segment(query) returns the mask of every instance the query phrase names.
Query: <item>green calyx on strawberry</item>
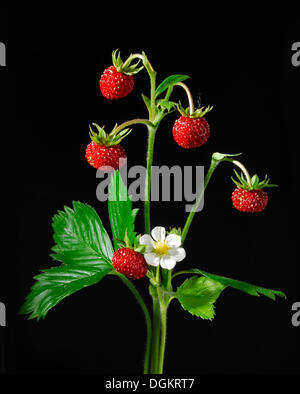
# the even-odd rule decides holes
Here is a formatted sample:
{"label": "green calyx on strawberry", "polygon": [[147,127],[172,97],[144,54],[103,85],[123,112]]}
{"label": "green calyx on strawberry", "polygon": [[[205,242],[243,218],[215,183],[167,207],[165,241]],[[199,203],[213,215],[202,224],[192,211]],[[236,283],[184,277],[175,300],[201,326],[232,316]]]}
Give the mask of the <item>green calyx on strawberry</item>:
{"label": "green calyx on strawberry", "polygon": [[269,183],[269,177],[265,176],[264,180],[260,180],[257,174],[253,175],[251,178],[251,183],[246,179],[243,173],[242,172],[240,176],[235,169],[234,170],[235,173],[238,180],[237,180],[232,177],[231,178],[234,183],[241,189],[248,190],[246,191],[256,190],[260,190],[265,188],[278,187],[278,185]]}
{"label": "green calyx on strawberry", "polygon": [[276,187],[277,185],[269,183],[269,178],[266,176],[264,180],[260,181],[258,176],[256,174],[250,178],[250,177],[247,173],[247,180],[242,172],[241,176],[235,171],[238,181],[232,178],[233,182],[238,186],[233,192],[231,197],[233,205],[238,211],[244,212],[255,213],[260,212],[264,210],[268,203],[268,197],[267,193],[263,189],[265,188]]}
{"label": "green calyx on strawberry", "polygon": [[101,127],[94,123],[92,124],[98,129],[98,134],[94,132],[90,125],[90,136],[92,141],[87,147],[85,156],[89,164],[95,168],[107,172],[121,168],[125,164],[127,156],[126,152],[120,144],[120,142],[132,131],[127,128],[120,130],[116,124],[112,131],[108,134],[104,131],[104,127]]}
{"label": "green calyx on strawberry", "polygon": [[190,113],[190,108],[184,109],[180,103],[175,105],[177,109],[181,114],[180,118],[175,121],[172,131],[174,140],[179,146],[185,149],[196,148],[201,146],[206,143],[210,135],[210,127],[204,116],[214,107],[210,106],[206,107],[207,108],[202,107]]}
{"label": "green calyx on strawberry", "polygon": [[139,238],[140,240],[141,235],[136,235],[132,243],[129,238],[126,230],[124,239],[125,240],[121,241],[124,245],[126,247],[132,249],[137,252],[143,254],[144,254],[146,250],[146,246],[139,243]]}
{"label": "green calyx on strawberry", "polygon": [[130,55],[124,63],[122,59],[121,58],[120,53],[118,49],[117,49],[112,52],[112,61],[113,65],[119,73],[121,73],[127,75],[134,75],[136,74],[144,68],[144,66],[137,67],[140,63],[141,59],[138,60],[135,64],[131,64],[132,60],[134,60],[134,55]]}
{"label": "green calyx on strawberry", "polygon": [[100,127],[98,124],[94,123],[91,124],[96,127],[98,131],[98,134],[93,131],[91,127],[92,126],[89,126],[90,132],[90,137],[97,145],[109,147],[110,146],[118,145],[125,137],[129,135],[132,130],[128,128],[126,128],[120,131],[118,129],[118,125],[116,124],[111,132],[108,134],[104,131],[104,127]]}
{"label": "green calyx on strawberry", "polygon": [[201,118],[203,117],[209,112],[213,109],[213,106],[207,105],[209,106],[205,107],[203,106],[195,110],[191,113],[190,112],[190,107],[187,107],[185,110],[182,106],[181,103],[176,103],[175,106],[179,113],[184,117],[188,117],[194,119]]}

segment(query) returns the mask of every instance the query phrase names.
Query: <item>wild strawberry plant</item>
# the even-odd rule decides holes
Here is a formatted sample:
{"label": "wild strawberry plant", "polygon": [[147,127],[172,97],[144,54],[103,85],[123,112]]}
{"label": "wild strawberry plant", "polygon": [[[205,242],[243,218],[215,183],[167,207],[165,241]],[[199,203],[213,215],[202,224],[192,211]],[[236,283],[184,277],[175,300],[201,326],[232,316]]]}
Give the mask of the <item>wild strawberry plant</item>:
{"label": "wild strawberry plant", "polygon": [[[118,51],[114,51],[112,57],[113,64],[103,72],[99,82],[102,95],[111,101],[124,98],[134,90],[134,75],[145,68],[150,78],[150,96],[141,95],[149,113],[148,119],[141,118],[129,120],[114,127],[108,134],[101,125],[93,124],[90,128],[91,141],[86,150],[86,158],[89,164],[101,171],[112,171],[109,188],[108,211],[111,228],[112,240],[109,236],[94,208],[81,202],[73,202],[73,208],[67,207],[53,216],[54,243],[51,255],[54,261],[62,263],[44,271],[34,277],[35,281],[20,311],[38,320],[45,317],[50,310],[66,297],[83,288],[100,282],[107,275],[114,275],[121,279],[136,298],[145,316],[147,334],[143,373],[163,373],[166,338],[166,323],[168,307],[172,300],[178,300],[184,310],[203,319],[214,319],[214,304],[224,289],[228,287],[256,296],[263,295],[274,300],[276,296],[285,297],[283,292],[269,289],[206,272],[199,268],[175,271],[188,252],[184,248],[184,243],[204,192],[216,168],[223,162],[229,162],[241,170],[240,174],[235,171],[237,179],[233,179],[237,187],[232,194],[233,206],[240,211],[253,213],[262,211],[268,203],[268,196],[264,189],[277,186],[269,183],[267,176],[262,182],[256,174],[251,176],[243,164],[235,158],[238,154],[213,153],[203,186],[183,226],[166,231],[161,225],[151,229],[150,213],[151,171],[153,160],[153,148],[157,130],[164,117],[176,111],[180,112],[180,117],[176,120],[172,131],[175,142],[184,149],[195,149],[205,144],[211,133],[206,117],[212,106],[195,109],[191,93],[184,81],[188,79],[188,75],[170,75],[157,86],[156,81],[156,73],[144,52],[131,54],[124,63]],[[147,162],[144,205],[144,231],[138,236],[135,230],[135,220],[138,210],[132,207],[132,202],[118,170],[123,164],[127,156],[121,142],[132,131],[129,127],[136,124],[144,124],[148,131]],[[134,280],[144,280],[145,286],[149,286],[153,309],[151,315],[143,299],[134,285]],[[180,102],[170,100],[175,86],[183,88],[186,93],[189,104],[188,108],[183,108]],[[175,276],[192,275],[174,290],[172,281]]]}

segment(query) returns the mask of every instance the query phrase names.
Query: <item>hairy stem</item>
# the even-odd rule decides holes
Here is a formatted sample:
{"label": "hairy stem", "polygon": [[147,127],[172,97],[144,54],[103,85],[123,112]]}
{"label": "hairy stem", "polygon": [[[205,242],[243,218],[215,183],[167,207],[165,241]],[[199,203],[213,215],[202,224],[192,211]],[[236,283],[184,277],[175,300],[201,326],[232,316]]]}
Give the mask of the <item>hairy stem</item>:
{"label": "hairy stem", "polygon": [[135,54],[135,56],[139,56],[143,61],[143,63],[149,75],[150,81],[150,95],[149,124],[147,124],[148,130],[148,140],[147,155],[146,159],[147,163],[145,186],[144,216],[145,232],[146,233],[150,234],[151,225],[150,224],[150,210],[151,188],[151,173],[153,158],[154,143],[156,131],[158,126],[158,123],[155,127],[152,123],[156,116],[155,94],[156,86],[156,73],[144,52],[141,54]]}
{"label": "hairy stem", "polygon": [[148,138],[147,161],[146,175],[145,184],[145,190],[144,213],[145,233],[150,234],[151,225],[150,224],[150,211],[151,189],[151,174],[153,159],[154,143],[156,131],[156,128],[150,127],[148,127]]}
{"label": "hairy stem", "polygon": [[156,113],[155,97],[156,83],[156,73],[148,59],[148,58],[144,52],[142,52],[143,62],[144,65],[149,75],[150,79],[150,120],[152,121],[155,119]]}

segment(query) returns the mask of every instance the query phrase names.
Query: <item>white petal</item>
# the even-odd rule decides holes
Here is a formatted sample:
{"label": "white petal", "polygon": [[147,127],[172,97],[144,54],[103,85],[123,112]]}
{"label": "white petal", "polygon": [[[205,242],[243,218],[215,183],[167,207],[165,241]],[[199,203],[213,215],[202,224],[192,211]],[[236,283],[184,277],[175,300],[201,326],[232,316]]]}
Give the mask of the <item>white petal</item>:
{"label": "white petal", "polygon": [[180,247],[181,243],[181,236],[174,234],[169,234],[166,238],[166,243],[171,247]]}
{"label": "white petal", "polygon": [[168,252],[169,256],[170,256],[178,262],[183,260],[186,256],[186,252],[185,252],[184,248],[170,248]]}
{"label": "white petal", "polygon": [[160,258],[154,253],[146,253],[145,252],[144,257],[147,263],[148,264],[152,266],[158,266],[159,264],[159,262]]}
{"label": "white petal", "polygon": [[149,253],[153,251],[154,249],[154,242],[150,235],[146,234],[142,236],[141,236],[139,240],[139,243],[146,246],[146,252]]}
{"label": "white petal", "polygon": [[156,226],[151,232],[151,234],[155,241],[159,242],[163,242],[165,239],[165,229],[164,227]]}
{"label": "white petal", "polygon": [[174,268],[176,264],[176,260],[170,256],[164,255],[165,256],[161,256],[160,261],[160,265],[162,268],[170,270]]}
{"label": "white petal", "polygon": [[141,245],[145,245],[154,247],[154,242],[150,235],[146,234],[142,236],[141,236],[139,240],[139,242]]}

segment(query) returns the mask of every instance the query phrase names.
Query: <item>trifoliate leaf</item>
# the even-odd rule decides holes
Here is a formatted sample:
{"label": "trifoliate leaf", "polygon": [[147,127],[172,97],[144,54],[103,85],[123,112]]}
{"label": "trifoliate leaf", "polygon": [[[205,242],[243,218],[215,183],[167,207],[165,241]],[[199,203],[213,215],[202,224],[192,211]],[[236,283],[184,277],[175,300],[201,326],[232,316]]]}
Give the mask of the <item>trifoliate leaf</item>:
{"label": "trifoliate leaf", "polygon": [[202,318],[211,320],[214,316],[214,303],[217,299],[226,286],[218,282],[203,276],[201,277],[194,276],[188,279],[178,288],[176,293],[177,297],[181,304],[183,308],[192,314],[198,316]]}
{"label": "trifoliate leaf", "polygon": [[113,250],[111,242],[96,211],[89,205],[78,202],[73,202],[73,209],[66,207],[64,211],[60,211],[53,218],[54,241],[57,243],[52,249],[54,253],[51,255],[54,259],[63,263],[62,265],[43,270],[41,274],[36,275],[34,278],[37,282],[33,285],[23,305],[19,311],[23,314],[30,314],[30,319],[35,318],[39,319],[46,316],[49,310],[63,299],[73,293],[87,286],[93,285],[98,282],[108,273],[113,270],[111,263],[111,259],[113,254]]}

